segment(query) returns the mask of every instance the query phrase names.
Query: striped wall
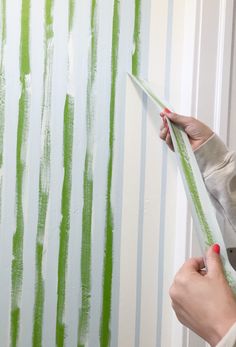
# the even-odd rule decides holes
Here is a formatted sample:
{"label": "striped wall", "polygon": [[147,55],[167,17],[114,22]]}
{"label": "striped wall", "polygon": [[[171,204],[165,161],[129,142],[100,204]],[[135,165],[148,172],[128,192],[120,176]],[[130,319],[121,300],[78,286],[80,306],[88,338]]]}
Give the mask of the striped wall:
{"label": "striped wall", "polygon": [[138,76],[148,61],[144,49],[148,36],[150,3],[139,0],[126,2],[93,0],[43,1],[25,0],[13,2],[2,0],[1,5],[1,46],[0,83],[1,87],[0,114],[0,141],[1,253],[0,278],[5,287],[0,300],[1,313],[0,344],[6,346],[101,346],[118,345],[120,233],[122,194],[122,173],[126,87],[126,72],[131,71]]}
{"label": "striped wall", "polygon": [[[205,62],[204,49],[197,66],[196,53],[204,38],[197,42],[196,28],[201,25],[212,4],[184,0],[0,0],[0,284],[0,346],[71,347],[75,346],[150,347],[189,346],[188,342],[202,344],[178,324],[171,309],[168,292],[174,273],[191,250],[190,221],[186,202],[173,154],[169,153],[158,137],[160,121],[158,111],[132,83],[126,72],[148,79],[163,97],[169,100],[175,109],[183,113],[201,111],[204,96],[198,92],[198,99],[193,86],[201,84],[201,64]],[[215,8],[211,30],[217,31],[220,1]],[[212,74],[209,83],[214,83],[215,70]],[[217,49],[217,43],[212,41],[212,50]],[[196,99],[201,101],[193,108]]]}

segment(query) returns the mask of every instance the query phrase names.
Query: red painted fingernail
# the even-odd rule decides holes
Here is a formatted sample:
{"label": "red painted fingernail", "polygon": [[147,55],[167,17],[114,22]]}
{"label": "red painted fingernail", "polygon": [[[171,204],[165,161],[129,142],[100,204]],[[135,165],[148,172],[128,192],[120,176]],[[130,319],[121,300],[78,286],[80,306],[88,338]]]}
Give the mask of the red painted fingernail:
{"label": "red painted fingernail", "polygon": [[165,108],[164,111],[164,113],[171,113],[171,111],[167,108]]}
{"label": "red painted fingernail", "polygon": [[218,254],[220,254],[220,246],[218,244],[214,244],[213,247],[213,251]]}

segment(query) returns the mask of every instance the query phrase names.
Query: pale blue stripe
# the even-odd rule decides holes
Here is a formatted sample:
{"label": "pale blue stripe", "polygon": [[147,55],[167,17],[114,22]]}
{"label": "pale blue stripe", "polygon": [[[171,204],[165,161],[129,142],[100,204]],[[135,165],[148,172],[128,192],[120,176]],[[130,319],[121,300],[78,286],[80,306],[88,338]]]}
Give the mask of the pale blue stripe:
{"label": "pale blue stripe", "polygon": [[143,239],[143,232],[144,210],[145,184],[146,154],[146,148],[147,132],[146,134],[147,126],[147,97],[143,92],[143,101],[142,124],[142,128],[141,149],[140,172],[140,183],[139,206],[139,210],[138,231],[137,254],[137,271],[136,294],[136,311],[135,334],[135,347],[139,347],[140,343],[140,332],[141,310],[141,303],[142,273]]}
{"label": "pale blue stripe", "polygon": [[[163,159],[162,162],[161,185],[160,217],[159,230],[158,265],[158,287],[157,310],[157,327],[156,346],[161,347],[162,335],[162,323],[163,301],[163,290],[164,268],[164,260],[165,234],[166,202],[167,173],[167,146],[163,143],[162,155]],[[169,101],[170,91],[170,83],[172,43],[173,19],[173,10],[174,0],[169,0],[168,7],[168,22],[166,40],[167,44],[166,47],[166,55],[165,78],[165,86],[164,95],[166,100]]]}

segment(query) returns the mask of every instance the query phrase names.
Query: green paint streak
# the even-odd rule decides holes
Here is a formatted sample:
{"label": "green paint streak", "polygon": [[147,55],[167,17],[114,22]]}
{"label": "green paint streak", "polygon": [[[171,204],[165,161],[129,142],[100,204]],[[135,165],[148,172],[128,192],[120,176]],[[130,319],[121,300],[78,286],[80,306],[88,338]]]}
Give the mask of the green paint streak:
{"label": "green paint streak", "polygon": [[214,240],[208,223],[202,205],[198,190],[193,171],[190,162],[187,149],[183,139],[181,130],[177,127],[173,125],[172,128],[175,136],[182,167],[188,186],[191,196],[192,200],[194,204],[197,215],[201,228],[205,235],[207,246],[214,244]]}
{"label": "green paint streak", "polygon": [[43,314],[44,310],[44,281],[42,267],[43,269],[43,260],[44,244],[45,230],[48,206],[51,171],[50,158],[51,151],[50,116],[51,109],[52,67],[53,45],[52,46],[53,30],[53,18],[52,14],[54,1],[50,0],[46,0],[45,4],[44,19],[45,24],[44,31],[45,40],[44,57],[44,69],[43,92],[42,110],[41,129],[41,134],[43,135],[44,141],[42,148],[40,162],[39,194],[38,203],[38,220],[36,241],[35,268],[36,277],[35,284],[35,291],[34,314],[33,326],[32,345],[34,347],[42,347],[42,341]]}
{"label": "green paint streak", "polygon": [[69,0],[69,32],[71,32],[73,27],[74,20],[75,10],[75,1],[73,0]]}
{"label": "green paint streak", "polygon": [[105,347],[110,345],[110,339],[111,335],[110,328],[111,311],[112,291],[113,258],[113,232],[114,228],[113,223],[113,216],[111,200],[111,193],[113,173],[113,162],[114,140],[115,113],[116,95],[118,60],[120,25],[120,0],[114,0],[113,20],[112,43],[111,68],[111,86],[110,109],[110,122],[109,145],[108,175],[107,182],[106,218],[105,231],[104,267],[103,270],[103,289],[102,308],[100,326],[100,346]]}
{"label": "green paint streak", "polygon": [[16,230],[13,236],[13,252],[11,282],[12,282],[11,303],[11,346],[13,347],[17,346],[17,342],[19,334],[20,316],[20,304],[22,288],[23,264],[23,249],[24,227],[23,200],[23,184],[25,169],[26,148],[26,144],[28,132],[28,119],[29,97],[27,82],[27,78],[30,73],[30,51],[29,47],[30,25],[30,0],[22,0],[21,19],[21,29],[20,52],[20,69],[21,95],[19,101],[19,109],[17,135],[16,162]]}
{"label": "green paint streak", "polygon": [[93,189],[93,181],[90,177],[89,171],[91,171],[92,157],[87,151],[85,160],[84,181],[84,202],[82,220],[82,224],[83,228],[82,233],[81,265],[81,273],[82,305],[80,309],[79,316],[78,346],[79,347],[85,346],[88,330],[90,309],[91,289],[91,239],[92,217],[92,211]]}
{"label": "green paint streak", "polygon": [[79,311],[79,316],[78,339],[77,346],[80,347],[85,346],[87,338],[89,327],[91,293],[91,243],[92,221],[93,186],[93,139],[94,117],[94,86],[96,74],[97,62],[97,41],[98,37],[97,14],[97,0],[92,0],[91,5],[91,14],[90,27],[91,37],[89,57],[89,64],[88,69],[89,73],[87,85],[87,111],[86,109],[87,117],[86,121],[87,123],[87,146],[84,171],[84,201],[82,217],[82,234],[81,257],[81,307]]}
{"label": "green paint streak", "polygon": [[70,225],[70,215],[71,197],[72,181],[71,177],[72,173],[72,161],[73,139],[74,106],[74,98],[67,94],[65,102],[64,115],[64,128],[63,145],[64,151],[63,155],[64,159],[64,176],[62,192],[61,209],[62,219],[60,227],[60,241],[59,245],[58,268],[57,300],[56,336],[56,345],[59,347],[63,347],[65,340],[65,327],[64,320],[65,300],[66,278],[68,255],[68,249]]}
{"label": "green paint streak", "polygon": [[136,76],[138,76],[140,72],[140,67],[141,47],[141,42],[140,38],[141,24],[141,0],[135,0],[135,14],[134,27],[133,42],[134,46],[134,50],[132,58],[132,74]]}

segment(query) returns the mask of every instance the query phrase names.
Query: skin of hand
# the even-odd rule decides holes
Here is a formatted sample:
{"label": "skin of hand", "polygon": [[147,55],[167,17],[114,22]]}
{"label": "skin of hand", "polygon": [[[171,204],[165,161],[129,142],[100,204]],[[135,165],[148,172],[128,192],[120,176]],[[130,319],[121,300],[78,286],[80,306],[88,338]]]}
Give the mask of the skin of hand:
{"label": "skin of hand", "polygon": [[171,150],[174,151],[173,146],[167,122],[167,118],[174,123],[182,127],[188,136],[193,150],[195,150],[208,140],[213,134],[213,131],[207,126],[203,123],[196,119],[192,117],[188,117],[179,115],[174,113],[163,112],[159,115],[161,115],[163,122],[160,128],[160,138],[165,141]]}
{"label": "skin of hand", "polygon": [[219,254],[219,245],[216,251],[215,245],[210,247],[206,255],[207,273],[204,269],[205,267],[203,258],[193,258],[187,261],[178,272],[171,287],[169,292],[172,302],[172,306],[179,321],[200,336],[212,346],[216,346],[236,321],[236,299],[224,276],[221,260]]}

